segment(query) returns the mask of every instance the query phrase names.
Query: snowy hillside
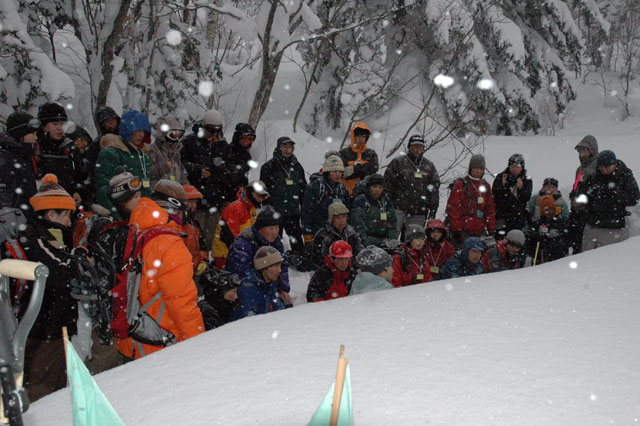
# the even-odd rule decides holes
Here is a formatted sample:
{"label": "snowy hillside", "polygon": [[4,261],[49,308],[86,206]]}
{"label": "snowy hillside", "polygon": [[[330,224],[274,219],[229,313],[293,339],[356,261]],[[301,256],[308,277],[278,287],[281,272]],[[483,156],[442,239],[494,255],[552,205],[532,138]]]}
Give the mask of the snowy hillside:
{"label": "snowy hillside", "polygon": [[[639,422],[640,380],[640,290],[638,286],[640,237],[549,264],[523,270],[427,284],[299,306],[289,310],[241,320],[96,377],[97,382],[127,425],[302,425],[307,423],[334,378],[339,345],[344,344],[351,367],[354,414],[357,425],[630,425]],[[27,425],[72,425],[69,389],[65,389],[35,403],[25,417]]]}

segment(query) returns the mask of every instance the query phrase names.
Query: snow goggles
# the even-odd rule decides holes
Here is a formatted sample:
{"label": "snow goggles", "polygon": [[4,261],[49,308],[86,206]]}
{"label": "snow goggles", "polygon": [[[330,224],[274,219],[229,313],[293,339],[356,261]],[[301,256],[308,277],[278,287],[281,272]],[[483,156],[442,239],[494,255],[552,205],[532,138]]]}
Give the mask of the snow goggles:
{"label": "snow goggles", "polygon": [[176,142],[180,140],[184,134],[184,130],[178,129],[172,129],[167,132],[166,137],[169,141]]}
{"label": "snow goggles", "polygon": [[19,125],[9,129],[7,129],[7,133],[9,133],[22,128],[25,127],[29,129],[33,129],[33,131],[35,131],[40,127],[41,123],[37,118],[33,118],[28,121],[28,122],[20,124]]}
{"label": "snow goggles", "polygon": [[223,130],[223,127],[220,125],[204,125],[204,129],[210,133],[213,134],[221,134]]}
{"label": "snow goggles", "polygon": [[141,189],[142,185],[142,181],[140,177],[136,176],[129,181],[116,186],[112,188],[112,193],[120,193],[126,191],[137,191]]}

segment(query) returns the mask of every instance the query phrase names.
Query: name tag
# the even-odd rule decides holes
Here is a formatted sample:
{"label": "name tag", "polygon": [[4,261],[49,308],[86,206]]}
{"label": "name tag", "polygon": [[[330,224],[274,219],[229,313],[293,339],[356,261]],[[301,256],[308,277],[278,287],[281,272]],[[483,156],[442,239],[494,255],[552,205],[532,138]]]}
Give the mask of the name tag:
{"label": "name tag", "polygon": [[423,176],[421,172],[415,172],[414,175],[415,178],[422,178]]}
{"label": "name tag", "polygon": [[150,181],[146,180],[144,180],[142,181],[143,187],[148,188],[150,187]]}
{"label": "name tag", "polygon": [[386,221],[387,219],[387,213],[385,212],[381,212],[380,217],[380,219]]}
{"label": "name tag", "polygon": [[439,267],[435,266],[431,266],[430,268],[430,272],[433,274],[439,274]]}
{"label": "name tag", "polygon": [[478,204],[480,204],[484,203],[484,197],[478,197],[477,200]]}
{"label": "name tag", "polygon": [[417,274],[416,277],[417,280],[421,280],[424,279],[424,275],[421,273],[419,274]]}
{"label": "name tag", "polygon": [[289,179],[286,179],[285,181],[286,185],[290,186],[294,184],[293,180]]}
{"label": "name tag", "polygon": [[333,201],[333,203],[344,203],[342,199],[338,198],[334,198]]}
{"label": "name tag", "polygon": [[170,180],[175,181],[176,179],[177,178],[173,175],[170,175]]}

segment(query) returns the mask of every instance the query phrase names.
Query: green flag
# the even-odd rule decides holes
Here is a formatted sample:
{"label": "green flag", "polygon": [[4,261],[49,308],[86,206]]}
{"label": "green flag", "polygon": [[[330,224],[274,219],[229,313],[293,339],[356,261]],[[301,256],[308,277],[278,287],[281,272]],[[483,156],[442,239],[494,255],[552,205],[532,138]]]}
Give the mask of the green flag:
{"label": "green flag", "polygon": [[72,395],[73,416],[74,426],[125,426],[123,421],[119,417],[114,409],[106,398],[89,372],[75,351],[72,344],[68,341],[67,346],[67,373]]}
{"label": "green flag", "polygon": [[[343,388],[337,425],[340,426],[354,426],[352,411],[352,409],[350,375],[350,369],[347,364],[345,376],[345,382]],[[335,381],[334,381],[310,422],[308,426],[329,426],[335,386]]]}

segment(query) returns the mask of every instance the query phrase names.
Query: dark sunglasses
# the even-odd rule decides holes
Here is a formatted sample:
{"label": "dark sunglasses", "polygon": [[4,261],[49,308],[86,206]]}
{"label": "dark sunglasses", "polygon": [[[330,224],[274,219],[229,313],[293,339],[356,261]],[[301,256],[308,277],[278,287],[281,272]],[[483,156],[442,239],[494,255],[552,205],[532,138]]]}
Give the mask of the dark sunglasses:
{"label": "dark sunglasses", "polygon": [[167,131],[166,138],[174,142],[179,141],[182,137],[184,135],[184,131],[183,130],[175,129],[174,129]]}
{"label": "dark sunglasses", "polygon": [[27,127],[34,130],[35,131],[40,127],[41,123],[37,118],[32,118],[26,123],[19,124],[19,125],[7,130],[8,133],[24,127]]}
{"label": "dark sunglasses", "polygon": [[223,128],[222,126],[206,125],[205,124],[204,129],[207,131],[212,134],[222,133]]}

